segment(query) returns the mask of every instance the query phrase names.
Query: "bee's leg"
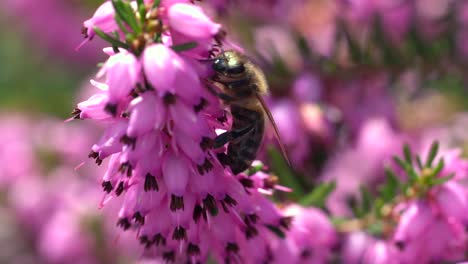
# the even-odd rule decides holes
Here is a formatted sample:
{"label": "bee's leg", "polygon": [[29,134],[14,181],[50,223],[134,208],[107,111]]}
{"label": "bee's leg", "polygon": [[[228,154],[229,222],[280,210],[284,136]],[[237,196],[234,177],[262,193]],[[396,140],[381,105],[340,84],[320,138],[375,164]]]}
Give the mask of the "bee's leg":
{"label": "bee's leg", "polygon": [[232,102],[236,100],[237,99],[227,94],[216,91],[214,87],[212,86],[216,86],[214,83],[208,80],[205,80],[205,82],[206,86],[211,93],[216,96],[222,100],[226,102]]}
{"label": "bee's leg", "polygon": [[226,144],[227,143],[240,138],[246,135],[250,132],[256,127],[252,125],[250,125],[243,128],[227,131],[219,135],[214,139],[214,143],[213,148],[218,148]]}

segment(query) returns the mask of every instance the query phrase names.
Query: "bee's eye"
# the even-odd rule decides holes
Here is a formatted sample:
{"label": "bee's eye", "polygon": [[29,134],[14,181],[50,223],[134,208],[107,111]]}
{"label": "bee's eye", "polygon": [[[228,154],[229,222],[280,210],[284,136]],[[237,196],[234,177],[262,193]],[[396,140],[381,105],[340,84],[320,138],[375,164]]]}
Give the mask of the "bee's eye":
{"label": "bee's eye", "polygon": [[217,58],[219,59],[215,59],[213,63],[213,69],[216,71],[220,72],[225,71],[227,67],[226,62],[225,60],[221,59]]}
{"label": "bee's eye", "polygon": [[244,72],[245,70],[244,65],[242,64],[238,65],[237,65],[228,69],[227,72],[230,74],[239,74]]}

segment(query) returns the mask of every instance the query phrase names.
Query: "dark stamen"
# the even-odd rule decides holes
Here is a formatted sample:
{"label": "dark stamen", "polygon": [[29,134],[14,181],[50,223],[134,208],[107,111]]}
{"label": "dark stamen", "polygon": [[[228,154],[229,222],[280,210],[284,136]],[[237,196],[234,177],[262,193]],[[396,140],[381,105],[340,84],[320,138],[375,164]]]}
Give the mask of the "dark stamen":
{"label": "dark stamen", "polygon": [[215,198],[211,195],[209,193],[203,201],[204,206],[209,212],[212,216],[216,216],[218,213],[218,209],[216,205],[216,202]]}
{"label": "dark stamen", "polygon": [[279,238],[283,238],[285,237],[285,233],[280,229],[280,227],[273,225],[266,224],[265,226],[273,233],[279,237]]}
{"label": "dark stamen", "polygon": [[203,211],[203,209],[200,205],[196,204],[198,205],[195,205],[193,213],[193,217],[192,217],[195,222],[198,223],[199,220],[202,215]]}
{"label": "dark stamen", "polygon": [[135,212],[135,215],[134,213],[133,218],[136,223],[141,223],[139,224],[144,225],[145,221],[145,217],[143,216],[142,215],[140,212]]}
{"label": "dark stamen", "polygon": [[204,175],[204,173],[203,166],[201,165],[197,165],[197,169],[200,175]]}
{"label": "dark stamen", "polygon": [[112,115],[114,117],[116,116],[117,112],[117,105],[115,104],[107,103],[105,106],[104,110],[108,113]]}
{"label": "dark stamen", "polygon": [[173,251],[167,251],[169,252],[164,252],[163,255],[163,259],[167,262],[175,262],[175,252]]}
{"label": "dark stamen", "polygon": [[200,255],[200,249],[197,245],[190,243],[189,244],[187,248],[187,255],[189,256],[193,256]]}
{"label": "dark stamen", "polygon": [[156,234],[153,238],[153,242],[157,245],[155,246],[163,245],[163,247],[166,243],[166,241],[165,237],[160,234]]}
{"label": "dark stamen", "polygon": [[401,251],[403,251],[405,247],[405,245],[404,241],[396,241],[395,244],[397,248]]}
{"label": "dark stamen", "polygon": [[122,163],[119,168],[119,172],[123,174],[126,174],[128,178],[129,177],[133,176],[132,175],[132,167],[129,161],[126,162]]}
{"label": "dark stamen", "polygon": [[88,156],[90,158],[96,159],[95,160],[95,161],[97,165],[101,165],[103,160],[99,158],[99,153],[93,151],[92,150]]}
{"label": "dark stamen", "polygon": [[172,212],[173,210],[173,212],[180,209],[184,210],[184,201],[183,196],[180,196],[180,197],[173,194],[171,195],[171,199],[170,208]]}
{"label": "dark stamen", "polygon": [[236,243],[228,242],[226,246],[226,250],[227,252],[238,253],[239,249],[239,247]]}
{"label": "dark stamen", "polygon": [[124,190],[124,184],[123,182],[119,182],[119,183],[116,190],[115,191],[116,195],[119,196],[121,195]]}
{"label": "dark stamen", "polygon": [[205,172],[208,172],[213,169],[213,166],[211,162],[210,162],[206,157],[203,165],[203,168]]}
{"label": "dark stamen", "polygon": [[104,192],[109,193],[113,190],[113,187],[111,182],[109,181],[104,181],[103,180],[102,185]]}
{"label": "dark stamen", "polygon": [[302,259],[306,259],[311,257],[313,252],[312,251],[311,249],[305,249],[301,252],[300,256]]}
{"label": "dark stamen", "polygon": [[88,38],[89,37],[87,32],[88,30],[88,28],[84,26],[81,28],[81,34],[84,35],[85,38]]}
{"label": "dark stamen", "polygon": [[213,140],[211,138],[207,137],[202,137],[202,139],[200,143],[200,146],[203,151],[207,151],[206,150],[213,147]]}
{"label": "dark stamen", "polygon": [[247,225],[254,224],[258,221],[259,217],[255,214],[249,214],[244,217],[244,221]]}
{"label": "dark stamen", "polygon": [[180,241],[181,240],[186,240],[187,236],[185,228],[179,226],[175,228],[173,233],[172,238],[174,240]]}
{"label": "dark stamen", "polygon": [[156,177],[152,175],[149,173],[147,173],[145,177],[144,187],[144,191],[148,192],[148,191],[152,190],[157,191],[159,191],[159,187],[157,183]]}
{"label": "dark stamen", "polygon": [[251,226],[247,226],[246,230],[245,231],[245,235],[247,239],[250,239],[258,235],[258,231],[255,227]]}
{"label": "dark stamen", "polygon": [[129,135],[124,135],[120,138],[120,142],[126,145],[131,146],[132,150],[135,150],[136,144],[136,138],[132,137],[127,136]]}
{"label": "dark stamen", "polygon": [[117,225],[117,226],[121,227],[124,231],[129,229],[131,226],[131,224],[127,218],[122,218],[118,220]]}
{"label": "dark stamen", "polygon": [[286,229],[287,231],[290,228],[293,220],[293,217],[292,216],[288,216],[286,217],[282,217],[280,220],[280,226]]}
{"label": "dark stamen", "polygon": [[200,103],[194,106],[194,111],[197,113],[204,109],[208,104],[208,101],[206,99],[202,98],[201,98],[200,102],[198,102]]}
{"label": "dark stamen", "polygon": [[163,100],[164,104],[168,105],[172,105],[175,104],[176,100],[176,96],[175,95],[168,92],[163,96]]}
{"label": "dark stamen", "polygon": [[80,116],[82,111],[78,108],[74,108],[74,109],[71,113],[73,119],[80,119]]}
{"label": "dark stamen", "polygon": [[146,235],[144,235],[139,238],[140,243],[145,246],[146,249],[148,249],[153,245],[154,241],[150,240],[149,239]]}
{"label": "dark stamen", "polygon": [[130,113],[126,111],[124,111],[123,113],[122,111],[121,117],[127,119],[130,117]]}
{"label": "dark stamen", "polygon": [[93,158],[94,159],[98,158],[99,154],[99,153],[92,151],[91,151],[88,156],[89,158]]}
{"label": "dark stamen", "polygon": [[224,212],[227,213],[229,213],[229,210],[226,204],[223,200],[221,200],[219,201],[222,207]]}
{"label": "dark stamen", "polygon": [[233,198],[227,194],[226,194],[223,201],[229,205],[231,206],[235,206],[237,205],[237,201]]}
{"label": "dark stamen", "polygon": [[240,183],[246,188],[252,188],[254,185],[253,181],[251,179],[247,178],[242,178],[238,180],[240,181]]}

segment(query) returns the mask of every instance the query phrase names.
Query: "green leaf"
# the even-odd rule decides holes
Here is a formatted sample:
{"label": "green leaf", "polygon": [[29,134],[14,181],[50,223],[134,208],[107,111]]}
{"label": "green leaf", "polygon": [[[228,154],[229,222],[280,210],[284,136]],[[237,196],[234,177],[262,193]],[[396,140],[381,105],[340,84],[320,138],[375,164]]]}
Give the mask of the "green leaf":
{"label": "green leaf", "polygon": [[194,48],[198,45],[197,42],[189,42],[181,44],[171,46],[171,47],[174,51],[179,52],[186,51]]}
{"label": "green leaf", "polygon": [[374,23],[373,32],[373,38],[376,44],[380,48],[383,58],[383,62],[387,65],[396,65],[401,62],[401,57],[398,53],[396,49],[391,45],[391,41],[389,41],[385,33],[384,27],[382,24],[382,20],[380,16],[376,16]]}
{"label": "green leaf", "polygon": [[160,5],[161,0],[154,0],[152,8],[158,8]]}
{"label": "green leaf", "polygon": [[118,39],[113,37],[110,35],[103,32],[103,31],[96,27],[93,28],[93,29],[96,34],[104,40],[108,42],[113,46],[116,47],[120,47],[126,49],[130,48],[129,47],[126,43],[122,42]]}
{"label": "green leaf", "polygon": [[385,168],[385,175],[386,179],[385,184],[381,186],[379,190],[381,198],[386,202],[392,200],[396,195],[398,191],[400,184],[398,178],[394,172],[389,168]]}
{"label": "green leaf", "polygon": [[409,164],[405,161],[396,156],[394,156],[393,159],[397,164],[400,167],[405,170],[410,182],[414,182],[418,180],[418,175],[411,164]]}
{"label": "green leaf", "polygon": [[434,178],[441,172],[445,165],[445,162],[443,158],[441,158],[438,163],[436,167],[432,170],[431,174],[431,178]]}
{"label": "green leaf", "polygon": [[431,146],[430,149],[429,153],[427,157],[425,167],[429,168],[432,167],[432,164],[438,152],[439,148],[439,143],[438,141],[434,141]]}
{"label": "green leaf", "polygon": [[112,3],[115,10],[117,16],[130,27],[133,31],[135,33],[140,34],[142,30],[140,25],[138,22],[135,12],[131,6],[130,3],[120,0],[112,0]]}
{"label": "green leaf", "polygon": [[278,175],[280,183],[285,186],[292,188],[293,192],[287,194],[291,198],[297,201],[304,195],[303,185],[301,183],[287,163],[280,152],[274,148],[268,148],[269,159],[271,162],[271,167],[274,172]]}
{"label": "green leaf", "polygon": [[361,200],[361,204],[362,212],[365,214],[369,213],[372,208],[373,200],[374,199],[368,188],[365,186],[361,185],[360,188]]}
{"label": "green leaf", "polygon": [[420,156],[418,155],[416,155],[416,162],[419,169],[422,170],[424,167]]}
{"label": "green leaf", "polygon": [[348,197],[347,202],[347,204],[353,213],[355,217],[360,218],[364,216],[365,215],[357,200],[355,197]]}
{"label": "green leaf", "polygon": [[[138,10],[140,18],[140,22],[142,26],[143,25],[146,23],[146,8],[143,4],[138,6]],[[139,0],[141,1],[143,0]]]}
{"label": "green leaf", "polygon": [[264,164],[260,162],[260,163],[254,166],[252,166],[248,169],[247,174],[248,175],[250,176],[260,171],[264,168]]}
{"label": "green leaf", "polygon": [[375,222],[371,224],[367,227],[367,230],[370,234],[378,237],[382,235],[383,233],[383,224],[380,222]]}
{"label": "green leaf", "polygon": [[405,144],[403,149],[405,160],[408,164],[412,164],[412,155],[411,150],[408,144]]}
{"label": "green leaf", "polygon": [[452,179],[455,175],[455,173],[453,173],[449,175],[448,176],[435,178],[431,180],[431,186],[441,185]]}
{"label": "green leaf", "polygon": [[343,33],[347,42],[348,46],[352,61],[356,63],[361,63],[364,57],[360,47],[359,46],[354,40],[351,35],[346,28],[343,27]]}
{"label": "green leaf", "polygon": [[332,181],[334,182],[326,183],[322,183],[316,187],[299,201],[300,204],[304,206],[310,206],[319,207],[323,208],[328,197],[335,189],[336,187],[336,182]]}
{"label": "green leaf", "polygon": [[119,17],[115,17],[115,19],[119,28],[123,33],[124,31],[124,34],[128,34],[130,33],[127,28],[123,23],[122,19]]}

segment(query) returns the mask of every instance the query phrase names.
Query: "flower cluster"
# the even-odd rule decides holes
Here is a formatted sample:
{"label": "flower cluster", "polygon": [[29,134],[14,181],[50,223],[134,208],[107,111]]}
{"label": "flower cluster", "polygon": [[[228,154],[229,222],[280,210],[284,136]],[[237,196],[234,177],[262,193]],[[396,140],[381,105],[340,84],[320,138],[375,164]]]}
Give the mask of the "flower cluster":
{"label": "flower cluster", "polygon": [[[353,227],[360,227],[368,233],[355,230],[349,233],[342,252],[342,257],[348,263],[430,263],[434,261],[445,261],[454,262],[464,260],[467,249],[468,234],[465,228],[468,220],[465,212],[468,208],[468,190],[463,182],[467,179],[463,175],[466,171],[466,163],[458,157],[454,158],[459,162],[465,164],[464,171],[458,166],[446,165],[442,157],[435,163],[438,145],[433,143],[426,160],[423,164],[418,155],[414,161],[408,147],[405,152],[405,160],[396,159],[397,162],[407,174],[404,180],[398,180],[397,175],[389,170],[387,172],[387,181],[380,189],[381,195],[370,214],[363,214],[363,210],[357,211],[360,219]],[[419,169],[411,167],[416,165]]]}
{"label": "flower cluster", "polygon": [[[122,237],[119,243],[112,242],[117,236],[118,229],[111,226],[104,215],[116,210],[111,208],[104,214],[98,211],[96,204],[99,200],[99,192],[92,175],[103,171],[91,166],[83,166],[78,170],[73,169],[83,160],[83,152],[92,145],[95,135],[92,128],[74,125],[64,126],[61,120],[26,117],[21,114],[2,113],[0,128],[2,140],[0,144],[1,181],[0,186],[1,193],[5,198],[1,205],[2,217],[2,234],[0,241],[2,245],[10,245],[0,253],[0,261],[4,263],[49,263],[53,264],[74,263],[107,263],[122,259],[134,260],[138,257],[130,251],[121,251],[116,255],[113,249],[134,248],[132,240]],[[76,139],[72,142],[68,141],[70,136]]]}
{"label": "flower cluster", "polygon": [[217,129],[229,129],[230,119],[218,100],[205,86],[204,80],[210,73],[210,65],[200,61],[209,59],[214,47],[220,44],[221,27],[206,16],[201,8],[188,1],[139,1],[130,3],[116,0],[102,4],[91,19],[84,22],[86,37],[91,40],[96,34],[110,42],[113,47],[104,50],[110,57],[104,64],[98,76],[106,77],[101,82],[91,81],[100,90],[87,100],[78,104],[73,114],[75,119],[95,119],[107,125],[100,140],[92,148],[90,155],[99,165],[107,158],[109,162],[102,183],[104,192],[103,205],[113,198],[123,198],[117,224],[124,230],[135,230],[139,240],[144,246],[146,254],[159,256],[168,261],[197,263],[205,261],[209,255],[221,261],[240,261],[246,263],[257,263],[272,260],[270,243],[283,236],[290,226],[291,218],[286,216],[263,194],[279,187],[275,181],[262,172],[233,174],[229,167],[224,167],[217,157],[220,151],[212,148]]}

